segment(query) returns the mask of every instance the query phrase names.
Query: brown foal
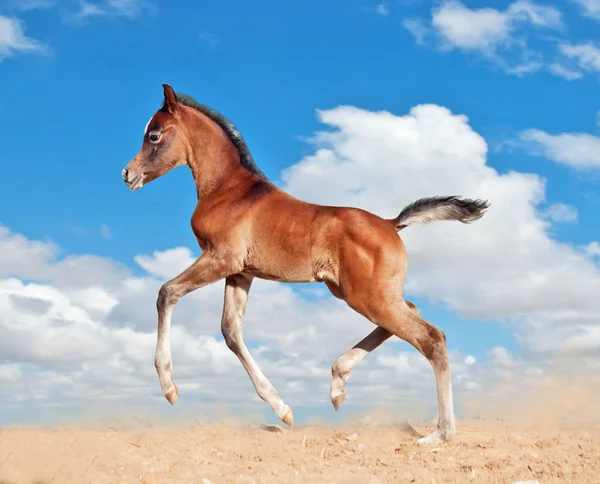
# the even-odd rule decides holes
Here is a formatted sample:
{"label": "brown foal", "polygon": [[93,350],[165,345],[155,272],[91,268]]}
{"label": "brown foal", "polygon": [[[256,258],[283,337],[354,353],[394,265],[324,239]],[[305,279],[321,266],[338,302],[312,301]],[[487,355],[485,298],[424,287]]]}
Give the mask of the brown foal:
{"label": "brown foal", "polygon": [[242,137],[233,124],[216,112],[184,95],[178,94],[165,83],[163,105],[147,124],[141,149],[121,174],[131,190],[136,190],[179,165],[188,165],[195,180],[198,202],[190,223],[203,253],[190,267],[161,287],[157,298],[158,330],[155,364],[163,394],[172,405],[178,399],[178,390],[172,379],[172,363],[170,335],[172,310],[182,296],[225,278],[224,306],[221,327],[226,344],[240,360],[252,381],[259,396],[270,405],[277,416],[289,426],[293,426],[293,414],[253,359],[243,339],[242,322],[253,277],[291,283],[324,282],[335,297],[342,299],[353,309],[378,326],[353,348],[337,358],[332,367],[331,400],[337,412],[345,397],[345,385],[355,364],[393,335],[408,342],[427,358],[434,370],[437,388],[439,417],[436,431],[419,441],[423,443],[450,440],[455,432],[452,389],[446,340],[442,331],[422,318],[414,305],[402,298],[407,266],[407,252],[397,232],[410,224],[442,220],[456,220],[466,223],[481,218],[488,206],[486,201],[444,197],[425,198],[409,205],[394,219],[386,219],[357,208],[316,205],[296,199],[270,182],[255,164]]}

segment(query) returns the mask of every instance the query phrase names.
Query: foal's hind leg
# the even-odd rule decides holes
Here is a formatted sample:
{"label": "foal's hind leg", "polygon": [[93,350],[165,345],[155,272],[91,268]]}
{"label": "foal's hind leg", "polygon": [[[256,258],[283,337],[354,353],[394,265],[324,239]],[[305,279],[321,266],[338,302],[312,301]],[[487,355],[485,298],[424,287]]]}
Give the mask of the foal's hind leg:
{"label": "foal's hind leg", "polygon": [[239,359],[250,377],[260,398],[270,405],[279,419],[289,426],[293,426],[293,414],[291,408],[284,403],[279,396],[277,391],[261,371],[249,352],[243,338],[242,326],[249,292],[253,277],[239,274],[226,278],[224,305],[221,328],[226,344]]}
{"label": "foal's hind leg", "polygon": [[[419,440],[419,443],[430,443],[450,440],[455,432],[455,426],[452,390],[448,354],[445,335],[442,331],[421,317],[402,299],[383,294],[378,297],[374,294],[370,294],[368,298],[356,297],[352,301],[348,301],[349,305],[376,324],[411,344],[428,359],[433,368],[436,380],[439,418],[436,430],[431,434]],[[380,291],[385,292],[384,286],[380,286]]]}
{"label": "foal's hind leg", "polygon": [[351,349],[336,359],[332,367],[332,378],[330,390],[330,397],[336,412],[343,402],[346,396],[345,386],[355,365],[359,362],[369,353],[379,346],[393,334],[381,327],[378,327]]}
{"label": "foal's hind leg", "polygon": [[[332,379],[330,393],[331,400],[336,412],[343,402],[346,396],[345,386],[348,381],[353,368],[368,354],[375,349],[392,336],[392,333],[382,327],[378,327],[351,349],[336,359],[332,367]],[[418,310],[413,303],[406,301],[407,305],[418,314]]]}

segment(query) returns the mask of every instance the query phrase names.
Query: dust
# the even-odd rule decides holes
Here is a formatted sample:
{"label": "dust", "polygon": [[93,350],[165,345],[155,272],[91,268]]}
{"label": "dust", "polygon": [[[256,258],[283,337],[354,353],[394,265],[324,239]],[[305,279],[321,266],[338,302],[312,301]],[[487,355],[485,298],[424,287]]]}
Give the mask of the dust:
{"label": "dust", "polygon": [[493,389],[465,400],[463,406],[463,418],[470,419],[498,420],[519,425],[530,425],[541,426],[545,425],[574,427],[596,426],[600,425],[600,375],[587,371],[581,371],[574,377],[572,373],[556,371],[543,377],[520,380],[510,379]]}
{"label": "dust", "polygon": [[393,482],[496,483],[537,482],[545,484],[558,482],[597,483],[600,467],[599,376],[593,375],[556,375],[509,381],[485,392],[460,397],[456,438],[447,444],[423,446],[416,444],[416,438],[432,431],[436,425],[430,419],[392,415],[392,408],[373,408],[337,424],[314,421],[289,429],[282,425],[267,425],[256,414],[234,415],[215,408],[202,422],[190,414],[167,420],[145,411],[124,413],[117,418],[98,415],[49,427],[5,428],[0,431],[0,484],[61,483],[275,483],[382,483]]}

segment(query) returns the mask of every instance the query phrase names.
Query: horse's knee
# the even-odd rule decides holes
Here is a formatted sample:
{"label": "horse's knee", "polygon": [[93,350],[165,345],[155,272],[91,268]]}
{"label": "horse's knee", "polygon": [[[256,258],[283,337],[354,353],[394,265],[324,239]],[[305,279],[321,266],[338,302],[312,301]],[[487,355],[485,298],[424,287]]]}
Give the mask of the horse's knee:
{"label": "horse's knee", "polygon": [[221,331],[225,342],[228,348],[235,353],[239,351],[241,344],[241,338],[240,331],[236,328],[235,323],[235,317],[226,317],[222,323]]}
{"label": "horse's knee", "polygon": [[167,282],[162,285],[158,293],[156,304],[158,310],[162,310],[168,307],[172,306],[176,304],[179,298],[174,289],[174,287]]}
{"label": "horse's knee", "polygon": [[448,354],[447,349],[446,336],[444,332],[438,328],[430,324],[429,324],[419,342],[423,353],[432,364],[442,370],[448,369]]}

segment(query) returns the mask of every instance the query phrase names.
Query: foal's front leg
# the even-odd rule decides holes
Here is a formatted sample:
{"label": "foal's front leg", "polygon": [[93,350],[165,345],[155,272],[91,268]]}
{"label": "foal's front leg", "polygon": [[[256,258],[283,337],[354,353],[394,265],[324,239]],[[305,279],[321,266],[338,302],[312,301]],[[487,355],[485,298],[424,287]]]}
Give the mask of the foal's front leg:
{"label": "foal's front leg", "polygon": [[226,278],[226,282],[222,323],[222,331],[226,344],[239,359],[253,383],[259,397],[270,405],[278,418],[291,427],[293,423],[293,414],[291,408],[283,402],[275,388],[264,375],[252,357],[244,342],[242,329],[244,316],[249,292],[253,277],[241,274],[232,276]]}
{"label": "foal's front leg", "polygon": [[172,405],[176,403],[178,396],[178,390],[171,377],[172,369],[172,360],[170,335],[172,310],[181,297],[197,289],[218,281],[240,270],[242,264],[237,262],[230,254],[223,254],[212,251],[203,253],[191,266],[176,277],[164,284],[159,291],[157,302],[158,320],[157,343],[155,357],[155,365],[163,394]]}

